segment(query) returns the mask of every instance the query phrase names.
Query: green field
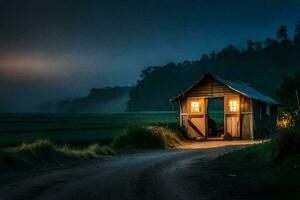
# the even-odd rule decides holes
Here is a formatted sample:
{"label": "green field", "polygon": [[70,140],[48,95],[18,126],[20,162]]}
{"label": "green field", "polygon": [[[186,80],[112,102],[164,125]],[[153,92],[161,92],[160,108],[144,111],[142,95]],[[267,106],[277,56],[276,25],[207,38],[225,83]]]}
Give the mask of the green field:
{"label": "green field", "polygon": [[[179,115],[174,112],[131,112],[127,113],[99,114],[0,114],[0,146],[14,145],[23,142],[30,142],[39,139],[48,139],[55,142],[81,144],[93,142],[98,142],[107,143],[111,141],[113,137],[125,131],[128,127],[146,125],[153,125],[162,124],[177,123]],[[213,118],[218,120],[219,117],[221,121],[224,115],[217,112],[209,113],[215,117]]]}
{"label": "green field", "polygon": [[7,145],[17,144],[21,142],[27,142],[42,138],[46,138],[52,141],[58,142],[75,143],[87,143],[92,141],[103,142],[110,142],[114,136],[123,132],[129,127],[135,126],[159,124],[176,123],[178,120],[178,114],[171,112],[137,112],[135,113],[124,113],[102,114],[0,114],[0,145],[4,146]]}

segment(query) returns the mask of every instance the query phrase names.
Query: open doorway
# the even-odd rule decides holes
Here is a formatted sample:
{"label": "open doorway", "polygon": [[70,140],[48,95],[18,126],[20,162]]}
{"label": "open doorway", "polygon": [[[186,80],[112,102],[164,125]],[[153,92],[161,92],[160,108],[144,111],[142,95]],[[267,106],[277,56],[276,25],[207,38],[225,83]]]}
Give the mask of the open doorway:
{"label": "open doorway", "polygon": [[208,127],[208,137],[221,137],[224,133],[224,98],[220,97],[222,98],[209,98],[208,101],[208,109],[207,107],[208,117],[207,121]]}

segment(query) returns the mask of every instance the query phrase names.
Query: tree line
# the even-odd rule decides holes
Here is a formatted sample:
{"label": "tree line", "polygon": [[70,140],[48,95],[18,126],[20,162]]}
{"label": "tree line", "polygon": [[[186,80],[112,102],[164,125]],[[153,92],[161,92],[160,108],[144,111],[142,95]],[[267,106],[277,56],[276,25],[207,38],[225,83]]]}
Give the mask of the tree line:
{"label": "tree line", "polygon": [[170,98],[175,96],[184,90],[200,78],[203,73],[210,72],[225,78],[247,82],[258,90],[279,100],[282,100],[279,94],[279,90],[275,91],[280,85],[283,76],[287,76],[292,74],[296,71],[300,69],[300,20],[295,26],[293,37],[289,36],[287,26],[281,26],[276,33],[274,38],[267,38],[263,41],[257,41],[249,40],[245,49],[238,49],[233,45],[229,45],[220,51],[213,51],[208,54],[204,54],[199,60],[189,61],[188,60],[178,63],[169,63],[163,66],[150,66],[143,70],[135,87],[130,92],[130,99],[127,108],[130,111],[170,110],[171,108],[169,101]]}

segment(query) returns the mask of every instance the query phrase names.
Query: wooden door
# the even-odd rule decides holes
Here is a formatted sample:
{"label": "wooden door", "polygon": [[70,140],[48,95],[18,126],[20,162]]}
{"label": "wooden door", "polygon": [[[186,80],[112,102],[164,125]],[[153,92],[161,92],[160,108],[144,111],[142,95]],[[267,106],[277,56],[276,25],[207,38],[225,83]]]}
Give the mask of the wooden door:
{"label": "wooden door", "polygon": [[224,133],[229,134],[233,137],[240,137],[240,97],[235,95],[231,95],[233,96],[228,96],[224,98],[224,106],[225,128],[226,132]]}
{"label": "wooden door", "polygon": [[188,98],[188,121],[189,125],[188,132],[191,137],[196,137],[200,136],[202,137],[206,137],[206,123],[207,107],[206,105],[207,103],[205,98],[199,98],[192,97]]}

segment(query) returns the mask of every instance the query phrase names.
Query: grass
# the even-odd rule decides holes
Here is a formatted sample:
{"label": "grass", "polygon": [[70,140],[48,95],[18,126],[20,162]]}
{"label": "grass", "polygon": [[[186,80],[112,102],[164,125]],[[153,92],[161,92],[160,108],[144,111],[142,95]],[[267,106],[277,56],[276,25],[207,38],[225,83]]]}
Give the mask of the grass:
{"label": "grass", "polygon": [[67,145],[58,145],[46,139],[37,140],[37,141],[29,143],[23,143],[14,147],[9,147],[0,149],[0,168],[9,168],[14,167],[21,168],[25,166],[33,166],[38,164],[53,163],[57,161],[62,162],[74,160],[80,160],[84,159],[97,158],[101,156],[112,155],[118,152],[122,152],[123,150],[134,149],[144,149],[167,148],[172,148],[180,144],[183,140],[180,130],[177,126],[142,126],[140,127],[131,127],[126,132],[115,137],[110,145],[103,146],[96,143],[80,147]]}
{"label": "grass", "polygon": [[21,167],[33,165],[46,163],[56,161],[62,161],[78,159],[83,159],[94,158],[105,155],[111,155],[115,153],[110,147],[106,146],[100,146],[97,144],[92,144],[86,147],[82,148],[73,148],[69,146],[65,145],[57,145],[53,143],[48,140],[38,140],[31,143],[24,143],[15,147],[6,148],[0,150],[0,168]]}
{"label": "grass", "polygon": [[115,152],[123,151],[121,149],[140,148],[170,148],[176,145],[179,140],[177,135],[172,135],[172,131],[165,126],[160,128],[161,124],[175,124],[177,119],[175,112],[138,112],[136,113],[91,114],[0,114],[0,147],[0,167],[13,167],[32,166],[36,164],[57,161],[71,160],[92,158],[104,155],[109,155]]}
{"label": "grass", "polygon": [[135,127],[131,128],[125,133],[118,136],[113,140],[112,145],[113,147],[118,149],[131,148],[141,148],[145,149],[154,148],[172,148],[178,145],[182,142],[183,139],[179,130],[177,130],[171,129],[167,127],[157,126],[151,126],[147,127]]}
{"label": "grass", "polygon": [[300,183],[300,158],[299,143],[296,142],[300,137],[299,133],[289,130],[280,130],[274,138],[270,141],[243,149],[239,151],[225,155],[213,161],[212,168],[208,170],[208,174],[211,174],[207,181],[219,180],[215,182],[217,191],[229,199],[280,199],[300,199],[300,195],[298,191]]}

